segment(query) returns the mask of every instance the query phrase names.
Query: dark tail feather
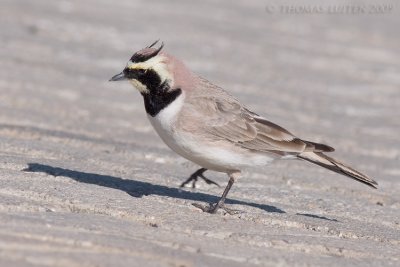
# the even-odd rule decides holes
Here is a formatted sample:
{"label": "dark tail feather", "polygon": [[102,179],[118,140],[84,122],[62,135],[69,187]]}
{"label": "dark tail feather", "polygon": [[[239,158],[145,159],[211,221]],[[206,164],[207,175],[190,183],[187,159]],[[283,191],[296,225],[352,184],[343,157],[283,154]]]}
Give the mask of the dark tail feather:
{"label": "dark tail feather", "polygon": [[304,152],[300,154],[299,153],[298,157],[305,160],[313,163],[338,173],[349,177],[374,188],[377,188],[377,183],[371,178],[336,160],[326,155],[321,152]]}
{"label": "dark tail feather", "polygon": [[304,142],[312,148],[313,149],[308,151],[319,152],[332,152],[336,150],[332,147],[324,144],[312,142],[311,141],[301,140]]}

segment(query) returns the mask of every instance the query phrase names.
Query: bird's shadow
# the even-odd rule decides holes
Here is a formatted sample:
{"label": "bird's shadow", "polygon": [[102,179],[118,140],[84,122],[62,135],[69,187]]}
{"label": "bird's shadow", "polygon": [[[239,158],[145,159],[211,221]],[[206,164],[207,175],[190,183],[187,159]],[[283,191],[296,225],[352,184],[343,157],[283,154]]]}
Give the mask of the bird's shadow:
{"label": "bird's shadow", "polygon": [[[121,190],[134,197],[140,197],[148,195],[156,195],[182,199],[196,201],[201,201],[213,203],[219,201],[218,197],[209,194],[197,192],[192,192],[160,185],[158,185],[146,182],[129,179],[123,179],[118,177],[93,173],[89,173],[62,168],[36,163],[29,163],[27,168],[26,168],[21,171],[32,172],[42,172],[54,176],[61,176],[68,177],[79,182],[97,185]],[[226,199],[226,204],[234,204],[245,205],[261,209],[268,212],[275,213],[286,213],[286,212],[274,206],[250,202],[231,199]]]}

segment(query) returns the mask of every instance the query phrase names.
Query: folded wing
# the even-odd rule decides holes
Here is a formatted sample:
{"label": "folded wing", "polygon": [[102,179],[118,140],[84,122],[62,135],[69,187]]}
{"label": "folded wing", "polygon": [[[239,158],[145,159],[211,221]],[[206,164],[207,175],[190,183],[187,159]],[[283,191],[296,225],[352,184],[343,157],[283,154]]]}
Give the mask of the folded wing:
{"label": "folded wing", "polygon": [[252,150],[275,153],[283,155],[291,154],[295,155],[307,151],[333,151],[334,149],[326,145],[307,141],[298,138],[285,129],[273,123],[243,107],[234,99],[229,99],[230,101],[214,99],[206,102],[212,105],[210,113],[215,115],[215,119],[208,120],[205,130],[218,138],[227,140],[239,146]]}

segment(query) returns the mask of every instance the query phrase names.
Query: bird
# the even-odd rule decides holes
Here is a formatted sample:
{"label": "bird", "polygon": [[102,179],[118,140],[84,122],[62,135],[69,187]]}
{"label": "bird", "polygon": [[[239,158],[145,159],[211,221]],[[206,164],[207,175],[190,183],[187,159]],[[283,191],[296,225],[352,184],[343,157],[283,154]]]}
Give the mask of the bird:
{"label": "bird", "polygon": [[320,143],[305,140],[296,136],[284,128],[251,111],[227,91],[191,71],[183,62],[163,50],[164,42],[157,48],[159,39],[150,45],[134,53],[127,63],[123,71],[113,77],[108,81],[118,81],[127,80],[136,88],[143,97],[144,105],[149,120],[155,130],[167,146],[181,156],[201,167],[188,178],[182,185],[192,182],[196,182],[198,178],[203,178],[208,184],[217,184],[203,176],[205,171],[211,170],[228,174],[229,180],[220,198],[216,203],[200,204],[192,204],[205,212],[214,213],[221,209],[231,213],[235,212],[225,206],[226,197],[232,186],[241,176],[241,171],[248,167],[265,166],[278,159],[296,159],[307,161],[348,177],[374,188],[378,185],[376,181],[364,174],[325,154],[334,151],[333,147]]}

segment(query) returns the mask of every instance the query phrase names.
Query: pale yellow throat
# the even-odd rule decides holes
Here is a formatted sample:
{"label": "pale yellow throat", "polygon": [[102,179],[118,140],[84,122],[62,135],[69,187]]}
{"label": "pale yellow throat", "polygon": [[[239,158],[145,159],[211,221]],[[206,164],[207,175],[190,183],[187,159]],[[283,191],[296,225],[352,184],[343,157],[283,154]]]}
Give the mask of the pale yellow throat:
{"label": "pale yellow throat", "polygon": [[149,93],[149,91],[147,87],[143,84],[137,80],[133,79],[128,81],[141,93]]}

